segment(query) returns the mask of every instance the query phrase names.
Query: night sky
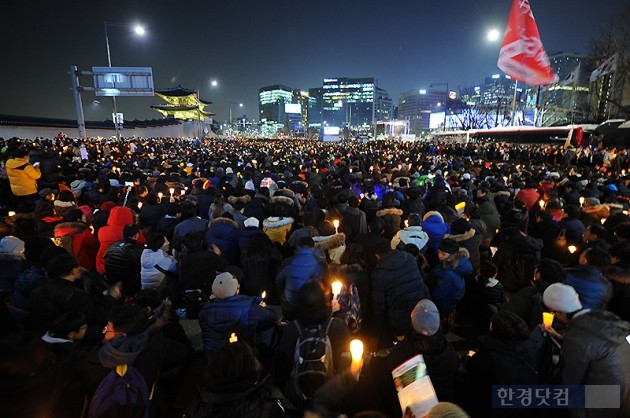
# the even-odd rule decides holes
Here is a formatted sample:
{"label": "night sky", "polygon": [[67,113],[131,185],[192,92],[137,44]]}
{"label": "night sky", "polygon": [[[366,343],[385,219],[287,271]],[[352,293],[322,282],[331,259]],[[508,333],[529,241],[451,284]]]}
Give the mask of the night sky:
{"label": "night sky", "polygon": [[[228,0],[109,0],[105,1],[85,0],[3,0],[3,24],[0,30],[0,74],[3,84],[0,106],[0,114],[63,118],[76,118],[67,70],[73,64],[84,70],[107,64],[103,22],[142,23],[147,33],[141,38],[125,27],[109,27],[112,66],[152,66],[155,88],[182,86],[193,89],[199,86],[202,96],[214,102],[210,107],[220,121],[226,119],[230,103],[245,103],[241,111],[233,104],[233,114],[257,118],[257,94],[260,87],[277,83],[301,89],[320,87],[325,77],[376,77],[380,86],[388,91],[396,104],[401,91],[426,87],[430,84],[448,82],[451,88],[480,83],[485,76],[499,72],[496,63],[501,40],[493,44],[486,40],[487,29],[497,28],[503,33],[512,0],[266,0],[250,1]],[[559,51],[589,53],[589,40],[598,36],[612,17],[628,4],[628,0],[530,0],[545,48],[549,54]],[[145,98],[119,98],[118,108],[128,120],[161,117],[148,105],[162,103],[158,97]],[[111,117],[111,100],[99,97],[100,104],[94,104],[94,93],[82,94],[86,120],[103,120]],[[92,86],[92,78],[84,77],[81,84]],[[218,81],[218,87],[210,87],[213,79]]]}

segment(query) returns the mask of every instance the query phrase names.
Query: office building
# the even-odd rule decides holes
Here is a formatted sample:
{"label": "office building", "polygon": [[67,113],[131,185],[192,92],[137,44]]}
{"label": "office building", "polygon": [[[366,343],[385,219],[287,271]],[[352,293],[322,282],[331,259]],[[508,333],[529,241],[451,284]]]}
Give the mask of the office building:
{"label": "office building", "polygon": [[265,136],[273,136],[280,132],[284,131],[287,126],[287,119],[284,105],[293,103],[293,89],[283,85],[273,85],[264,87],[259,90],[259,108],[260,130],[261,134]]}

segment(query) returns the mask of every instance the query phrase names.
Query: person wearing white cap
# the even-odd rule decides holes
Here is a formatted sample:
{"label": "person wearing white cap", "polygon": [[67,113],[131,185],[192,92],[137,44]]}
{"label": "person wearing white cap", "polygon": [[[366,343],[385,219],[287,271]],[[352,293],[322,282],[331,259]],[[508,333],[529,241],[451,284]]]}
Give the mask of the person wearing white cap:
{"label": "person wearing white cap", "polygon": [[262,343],[266,341],[270,341],[269,337],[273,332],[276,322],[275,314],[271,310],[259,305],[263,299],[239,294],[240,286],[238,279],[230,272],[218,273],[212,285],[212,296],[210,301],[202,306],[199,316],[199,324],[201,328],[205,354],[208,359],[220,348],[229,342],[230,335],[234,332],[239,340],[251,342]]}
{"label": "person wearing white cap", "polygon": [[[547,288],[543,295],[543,302],[551,310],[555,312],[555,319],[566,324],[566,330],[562,338],[562,356],[564,363],[562,371],[562,383],[566,385],[614,385],[607,389],[607,394],[619,400],[618,407],[610,409],[570,409],[571,417],[630,417],[630,324],[611,312],[600,310],[592,310],[583,308],[577,292],[571,286],[555,282]],[[558,333],[550,327],[545,329],[557,337]]]}

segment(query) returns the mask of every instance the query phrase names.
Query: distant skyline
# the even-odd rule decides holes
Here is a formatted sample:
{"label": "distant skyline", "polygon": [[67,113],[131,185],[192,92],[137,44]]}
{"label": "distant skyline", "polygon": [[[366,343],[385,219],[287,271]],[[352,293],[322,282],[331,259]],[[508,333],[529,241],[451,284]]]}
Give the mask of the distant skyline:
{"label": "distant skyline", "polygon": [[[484,77],[500,72],[496,64],[506,22],[512,4],[512,0],[394,0],[387,2],[372,0],[286,0],[213,2],[205,0],[112,0],[105,2],[70,0],[43,1],[38,3],[6,0],[4,5],[5,23],[0,29],[2,95],[0,101],[0,114],[75,119],[75,114],[68,70],[72,64],[84,70],[107,65],[103,21],[128,23],[131,27],[109,27],[112,66],[152,66],[156,90],[180,86],[191,89],[199,88],[202,97],[214,102],[209,108],[220,121],[227,119],[231,102],[233,115],[258,119],[257,93],[260,87],[281,84],[304,90],[321,86],[325,77],[375,77],[380,87],[388,91],[395,106],[402,91],[426,88],[432,83],[449,83],[450,89],[481,83]],[[589,53],[590,40],[599,36],[612,17],[628,5],[627,0],[529,0],[548,55],[560,52]],[[148,106],[163,102],[157,97],[145,98],[118,98],[118,108],[128,120],[161,118],[160,114]],[[82,94],[86,120],[111,119],[111,100],[86,92]],[[487,31],[494,28],[502,33],[497,42],[491,43],[486,39]],[[147,32],[141,37],[132,33],[131,24],[141,23]],[[90,77],[82,77],[81,84],[92,87]]]}

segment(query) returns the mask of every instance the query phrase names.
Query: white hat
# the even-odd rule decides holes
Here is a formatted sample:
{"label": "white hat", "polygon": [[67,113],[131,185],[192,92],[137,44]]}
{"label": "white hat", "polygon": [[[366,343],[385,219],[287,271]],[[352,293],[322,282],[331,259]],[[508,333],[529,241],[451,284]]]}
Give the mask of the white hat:
{"label": "white hat", "polygon": [[217,275],[212,285],[212,292],[215,297],[221,299],[230,297],[236,295],[238,291],[239,287],[238,281],[230,272],[224,272]]}
{"label": "white hat", "polygon": [[247,218],[244,222],[244,226],[247,227],[259,227],[259,221],[258,219],[254,217],[249,217],[251,218]]}
{"label": "white hat", "polygon": [[567,313],[572,313],[582,309],[582,305],[579,299],[579,295],[573,287],[562,283],[554,283],[546,289],[543,295],[543,302],[550,310]]}
{"label": "white hat", "polygon": [[227,167],[225,170],[225,174],[233,174],[233,171],[231,167]]}

